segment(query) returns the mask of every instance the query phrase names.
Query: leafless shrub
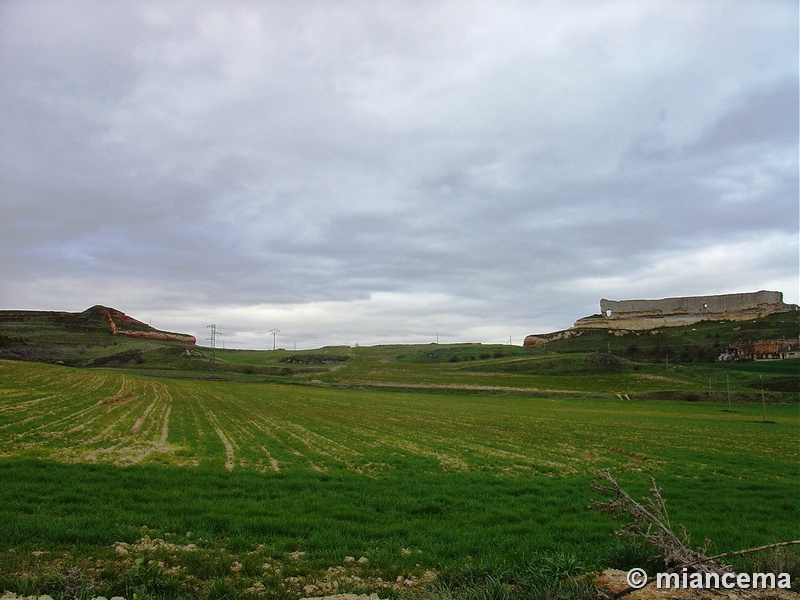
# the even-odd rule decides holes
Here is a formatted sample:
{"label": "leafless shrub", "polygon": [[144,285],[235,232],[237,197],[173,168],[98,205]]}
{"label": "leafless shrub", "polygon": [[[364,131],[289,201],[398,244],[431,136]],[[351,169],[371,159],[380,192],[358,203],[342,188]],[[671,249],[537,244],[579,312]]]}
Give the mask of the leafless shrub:
{"label": "leafless shrub", "polygon": [[625,516],[630,520],[616,532],[617,536],[654,548],[667,567],[692,564],[698,572],[713,572],[722,573],[731,571],[730,567],[709,558],[707,554],[710,540],[706,539],[703,546],[699,548],[692,548],[690,537],[684,526],[680,525],[676,535],[670,522],[662,492],[652,477],[650,493],[640,502],[633,499],[615,480],[608,469],[596,471],[596,479],[591,486],[594,491],[604,494],[611,494],[612,497],[604,502],[594,501],[590,504],[590,508],[599,510],[602,514],[610,514],[615,520]]}
{"label": "leafless shrub", "polygon": [[[611,515],[615,520],[626,517],[629,521],[616,532],[619,537],[627,539],[638,545],[650,546],[657,552],[656,559],[661,558],[672,573],[686,568],[701,573],[732,573],[732,568],[719,559],[788,546],[800,544],[800,540],[782,542],[749,549],[708,556],[708,551],[711,541],[707,538],[701,548],[692,548],[690,537],[683,525],[679,525],[677,535],[673,530],[662,494],[662,490],[656,485],[655,479],[651,477],[651,488],[648,495],[639,502],[633,499],[615,480],[608,469],[595,471],[596,480],[591,483],[592,490],[612,497],[605,501],[592,501],[589,508],[598,510],[602,513]],[[637,589],[629,587],[613,595],[617,599]]]}

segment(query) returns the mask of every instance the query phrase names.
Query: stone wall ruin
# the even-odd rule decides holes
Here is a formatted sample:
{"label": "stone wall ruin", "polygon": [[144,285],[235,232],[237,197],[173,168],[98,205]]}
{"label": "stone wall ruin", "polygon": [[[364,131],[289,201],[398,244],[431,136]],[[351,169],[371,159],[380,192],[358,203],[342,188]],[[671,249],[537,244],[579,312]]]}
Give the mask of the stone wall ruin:
{"label": "stone wall ruin", "polygon": [[703,320],[738,321],[757,318],[798,309],[797,305],[784,304],[782,292],[761,290],[757,292],[719,295],[669,298],[653,300],[600,300],[600,314],[582,318],[576,321],[572,328],[590,328],[644,330],[659,327],[689,325]]}

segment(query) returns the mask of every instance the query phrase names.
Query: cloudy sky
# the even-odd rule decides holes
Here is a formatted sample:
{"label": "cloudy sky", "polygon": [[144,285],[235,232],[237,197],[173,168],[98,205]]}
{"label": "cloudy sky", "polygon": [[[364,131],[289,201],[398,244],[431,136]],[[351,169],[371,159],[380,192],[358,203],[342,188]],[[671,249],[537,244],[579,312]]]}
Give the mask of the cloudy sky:
{"label": "cloudy sky", "polygon": [[212,322],[224,333],[226,347],[272,347],[271,328],[277,328],[279,346],[305,348],[336,344],[443,342],[521,343],[523,336],[566,328],[577,318],[599,311],[598,300],[780,290],[788,302],[798,303],[798,6],[795,0],[431,1],[104,2],[4,0],[0,13],[0,308],[80,311],[96,303],[111,306],[162,329],[192,333],[204,344]]}

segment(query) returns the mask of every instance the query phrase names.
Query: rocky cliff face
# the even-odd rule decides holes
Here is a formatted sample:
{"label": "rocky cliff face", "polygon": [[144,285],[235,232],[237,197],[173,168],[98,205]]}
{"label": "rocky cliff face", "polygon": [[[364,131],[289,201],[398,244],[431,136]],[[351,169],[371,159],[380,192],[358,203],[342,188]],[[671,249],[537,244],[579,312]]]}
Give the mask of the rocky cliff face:
{"label": "rocky cliff face", "polygon": [[[193,335],[177,333],[166,332],[155,329],[119,311],[102,307],[94,307],[103,315],[107,322],[112,335],[123,335],[131,337],[167,341],[177,341],[192,344],[196,344],[196,339]],[[124,328],[119,325],[124,325]]]}

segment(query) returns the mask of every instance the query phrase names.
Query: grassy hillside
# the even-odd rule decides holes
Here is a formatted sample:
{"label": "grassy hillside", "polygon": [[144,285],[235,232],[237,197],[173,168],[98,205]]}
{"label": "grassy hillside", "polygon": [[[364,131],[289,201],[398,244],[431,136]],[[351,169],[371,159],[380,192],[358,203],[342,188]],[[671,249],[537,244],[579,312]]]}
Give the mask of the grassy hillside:
{"label": "grassy hillside", "polygon": [[544,337],[554,338],[546,343],[546,347],[553,352],[610,352],[615,355],[639,362],[665,362],[668,356],[670,361],[683,363],[712,362],[732,344],[739,341],[765,339],[797,339],[800,326],[797,312],[787,312],[749,321],[704,321],[687,326],[638,331],[590,329],[571,330],[572,336],[560,339],[564,332],[557,332]]}
{"label": "grassy hillside", "polygon": [[75,366],[111,368],[168,377],[203,377],[232,380],[294,383],[319,386],[347,386],[383,389],[454,389],[476,393],[526,393],[532,391],[612,394],[632,398],[663,398],[669,396],[690,400],[797,402],[800,378],[798,361],[745,362],[728,365],[713,360],[731,344],[740,340],[797,337],[797,313],[786,313],[746,322],[703,322],[691,326],[639,332],[580,330],[554,334],[547,344],[530,347],[473,344],[376,346],[355,348],[338,346],[305,351],[268,351],[217,349],[214,370],[210,371],[210,349],[180,342],[138,339],[113,335],[95,306],[83,313],[45,313],[23,320],[8,311],[0,313],[0,358],[23,359]]}
{"label": "grassy hillside", "polygon": [[107,366],[140,365],[144,363],[143,357],[150,352],[154,358],[160,353],[178,357],[185,353],[194,344],[156,339],[145,339],[113,334],[107,319],[106,313],[113,318],[116,326],[127,331],[139,334],[173,335],[149,326],[118,311],[100,306],[94,306],[80,313],[48,311],[0,311],[0,359],[22,360],[76,366]]}

